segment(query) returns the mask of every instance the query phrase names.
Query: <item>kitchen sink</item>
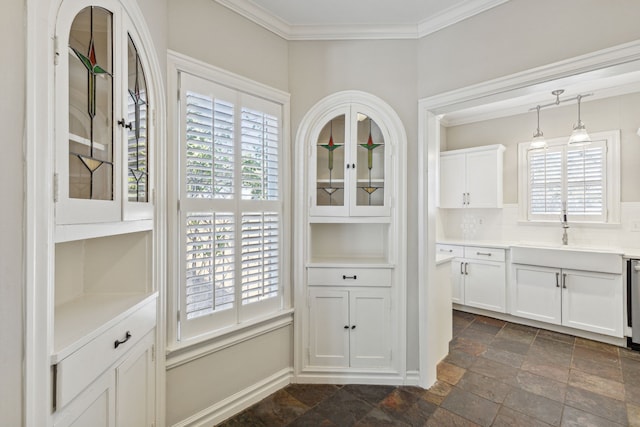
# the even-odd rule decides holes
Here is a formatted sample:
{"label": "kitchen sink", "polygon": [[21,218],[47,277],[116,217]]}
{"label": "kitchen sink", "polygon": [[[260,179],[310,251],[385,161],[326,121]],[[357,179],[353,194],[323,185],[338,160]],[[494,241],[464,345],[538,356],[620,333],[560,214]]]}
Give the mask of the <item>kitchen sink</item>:
{"label": "kitchen sink", "polygon": [[551,267],[609,273],[617,274],[621,274],[623,266],[622,255],[622,251],[608,248],[595,248],[570,245],[559,245],[540,243],[521,243],[511,246],[511,263],[545,266]]}

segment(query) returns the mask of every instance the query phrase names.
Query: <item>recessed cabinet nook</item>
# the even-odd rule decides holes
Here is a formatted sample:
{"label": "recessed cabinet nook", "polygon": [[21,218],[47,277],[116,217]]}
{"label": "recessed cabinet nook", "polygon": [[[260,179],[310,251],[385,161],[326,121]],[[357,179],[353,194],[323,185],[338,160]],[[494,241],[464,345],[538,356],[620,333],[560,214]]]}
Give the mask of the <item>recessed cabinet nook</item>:
{"label": "recessed cabinet nook", "polygon": [[154,279],[154,140],[155,91],[149,78],[150,60],[138,33],[121,2],[102,0],[91,3],[66,0],[61,3],[56,26],[54,187],[54,280],[49,304],[53,326],[50,331],[51,413],[53,426],[153,426],[156,419],[156,339],[158,289]]}
{"label": "recessed cabinet nook", "polygon": [[296,253],[302,256],[302,262],[297,263],[296,299],[304,302],[296,312],[297,319],[296,378],[301,382],[350,383],[402,383],[405,375],[405,326],[404,252],[405,244],[405,134],[397,115],[381,100],[366,93],[351,91],[336,94],[324,99],[309,111],[304,119],[297,136],[298,162],[297,194],[303,202],[297,213],[301,238]]}

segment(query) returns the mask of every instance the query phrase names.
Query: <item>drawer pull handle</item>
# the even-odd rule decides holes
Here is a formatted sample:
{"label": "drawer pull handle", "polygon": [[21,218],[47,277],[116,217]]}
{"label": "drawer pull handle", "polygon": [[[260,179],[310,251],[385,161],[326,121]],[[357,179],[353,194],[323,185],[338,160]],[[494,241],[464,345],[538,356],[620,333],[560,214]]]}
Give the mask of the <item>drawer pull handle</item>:
{"label": "drawer pull handle", "polygon": [[131,331],[127,331],[123,340],[116,340],[114,343],[114,348],[117,348],[122,344],[126,343],[132,336],[133,335],[129,332]]}
{"label": "drawer pull handle", "polygon": [[444,252],[451,253],[454,251],[451,249],[440,249],[440,252]]}
{"label": "drawer pull handle", "polygon": [[492,254],[487,252],[488,253],[481,252],[477,252],[477,255],[492,256]]}
{"label": "drawer pull handle", "polygon": [[345,324],[344,329],[349,329],[349,327],[350,326],[346,325]]}
{"label": "drawer pull handle", "polygon": [[349,276],[343,275],[343,280],[351,279],[355,280],[357,279],[357,275]]}
{"label": "drawer pull handle", "polygon": [[559,281],[559,277],[560,273],[558,272],[555,273],[556,277],[556,287],[560,288],[558,287],[560,287]]}

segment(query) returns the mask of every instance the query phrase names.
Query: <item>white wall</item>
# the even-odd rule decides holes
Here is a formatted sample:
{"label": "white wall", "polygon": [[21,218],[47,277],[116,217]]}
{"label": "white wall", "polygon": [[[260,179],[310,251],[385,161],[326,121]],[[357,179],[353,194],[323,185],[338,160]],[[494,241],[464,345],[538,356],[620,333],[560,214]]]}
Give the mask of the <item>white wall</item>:
{"label": "white wall", "polygon": [[620,44],[640,38],[640,26],[637,21],[640,14],[640,2],[633,0],[606,1],[602,0],[511,0],[506,3],[428,36],[420,40],[419,69],[419,94],[424,97],[470,85]]}
{"label": "white wall", "polygon": [[25,2],[21,0],[4,0],[0,17],[0,51],[3,58],[3,64],[0,68],[0,91],[2,98],[0,105],[0,126],[2,130],[1,142],[2,152],[0,159],[0,197],[3,202],[0,217],[0,327],[0,418],[0,426],[19,426],[22,422],[22,391],[23,323],[22,296],[24,279],[23,268],[23,161],[22,155],[25,118],[24,112],[25,102],[25,54],[26,46],[24,22],[25,16]]}
{"label": "white wall", "polygon": [[417,93],[416,54],[417,40],[397,40],[392,41],[298,41],[290,43],[289,60],[289,85],[291,96],[292,135],[296,135],[302,117],[315,103],[330,94],[345,90],[361,90],[379,97],[389,104],[398,114],[406,130],[408,143],[407,151],[408,201],[407,217],[408,237],[407,314],[408,318],[407,333],[407,370],[418,369],[417,328],[418,309],[417,266],[417,249],[418,220],[417,215],[417,181],[411,178],[417,176]]}

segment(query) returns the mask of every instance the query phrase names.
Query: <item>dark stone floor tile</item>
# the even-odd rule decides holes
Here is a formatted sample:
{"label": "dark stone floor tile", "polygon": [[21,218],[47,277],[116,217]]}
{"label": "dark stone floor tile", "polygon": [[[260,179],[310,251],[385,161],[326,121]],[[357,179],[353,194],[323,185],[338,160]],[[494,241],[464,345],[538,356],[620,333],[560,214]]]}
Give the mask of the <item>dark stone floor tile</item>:
{"label": "dark stone floor tile", "polygon": [[633,382],[629,382],[624,384],[625,392],[625,401],[638,405],[640,405],[640,378],[638,378]]}
{"label": "dark stone floor tile", "polygon": [[584,338],[576,337],[575,342],[576,347],[585,348],[596,350],[613,354],[617,356],[618,354],[618,347],[609,344],[596,341],[590,340]]}
{"label": "dark stone floor tile", "polygon": [[525,355],[514,353],[510,351],[490,347],[482,356],[484,358],[508,365],[516,368],[520,368],[523,363],[525,359]]}
{"label": "dark stone floor tile", "polygon": [[560,403],[542,396],[520,389],[514,388],[509,394],[505,400],[504,405],[505,406],[523,413],[553,426],[559,426],[564,406]]}
{"label": "dark stone floor tile", "polygon": [[604,363],[600,363],[596,361],[577,357],[574,356],[571,368],[619,382],[623,382],[623,375],[620,366],[616,364]]}
{"label": "dark stone floor tile", "polygon": [[455,350],[450,350],[449,354],[448,354],[444,360],[446,362],[466,369],[472,365],[476,359],[476,357],[467,353],[461,351]]}
{"label": "dark stone floor tile", "polygon": [[342,426],[351,426],[353,425],[371,411],[372,407],[371,405],[355,397],[354,395],[343,389],[342,388],[313,409],[318,411],[318,415],[333,422],[337,425]]}
{"label": "dark stone floor tile", "polygon": [[309,409],[309,407],[295,398],[283,389],[281,389],[258,403],[251,408],[251,413],[257,418],[261,420],[267,425],[285,425],[301,415]]}
{"label": "dark stone floor tile", "polygon": [[253,414],[250,410],[246,410],[227,420],[222,423],[218,424],[217,427],[243,427],[247,426],[264,427],[268,427],[264,422]]}
{"label": "dark stone floor tile", "polygon": [[528,332],[537,335],[539,329],[530,326],[513,323],[507,323],[509,324],[505,325],[505,329],[510,329]]}
{"label": "dark stone floor tile", "polygon": [[480,330],[475,329],[471,329],[471,326],[462,331],[460,334],[458,334],[457,338],[465,338],[469,340],[474,341],[478,343],[486,345],[490,345],[495,338],[495,334],[488,333]]}
{"label": "dark stone floor tile", "polygon": [[527,344],[531,344],[536,336],[536,332],[528,330],[521,330],[504,327],[496,336],[496,338],[501,338],[521,342]]}
{"label": "dark stone floor tile", "polygon": [[501,330],[503,326],[499,326],[492,324],[478,321],[478,318],[468,326],[467,330],[477,331],[493,335],[494,336]]}
{"label": "dark stone floor tile", "polygon": [[569,387],[565,399],[565,405],[599,416],[622,425],[627,425],[627,413],[626,406],[624,402],[607,397],[585,390],[573,387]]}
{"label": "dark stone floor tile", "polygon": [[526,371],[548,378],[565,383],[569,382],[568,381],[570,369],[566,367],[540,362],[535,358],[527,358],[523,363],[520,370]]}
{"label": "dark stone floor tile", "polygon": [[580,371],[571,369],[568,384],[571,386],[576,387],[619,400],[624,401],[625,395],[624,385],[619,382],[613,381],[597,376]]}
{"label": "dark stone floor tile", "polygon": [[291,384],[284,389],[284,390],[301,402],[310,407],[312,407],[333,394],[339,390],[339,387],[334,385],[314,384]]}
{"label": "dark stone floor tile", "polygon": [[454,386],[464,374],[466,371],[466,369],[450,364],[446,362],[440,362],[437,367],[437,379],[448,383]]}
{"label": "dark stone floor tile", "polygon": [[538,336],[542,338],[557,341],[574,346],[576,337],[574,336],[552,331],[542,329],[538,332]]}
{"label": "dark stone floor tile", "polygon": [[443,381],[437,381],[433,386],[419,394],[420,398],[428,402],[440,405],[453,388],[451,385]]}
{"label": "dark stone floor tile", "polygon": [[571,355],[573,352],[574,346],[570,344],[555,340],[545,338],[538,335],[532,344],[532,350],[538,350],[554,352],[555,353]]}
{"label": "dark stone floor tile", "polygon": [[423,426],[433,413],[438,409],[438,405],[426,401],[419,398],[413,405],[406,410],[394,416],[401,424],[404,423],[411,426]]}
{"label": "dark stone floor tile", "polygon": [[477,316],[473,314],[457,310],[453,310],[453,314],[452,315],[454,320],[457,319],[462,319],[466,320],[470,322],[474,320]]}
{"label": "dark stone floor tile", "polygon": [[567,406],[564,411],[562,417],[562,427],[619,427],[620,425],[607,420],[592,414]]}
{"label": "dark stone floor tile", "polygon": [[427,427],[478,427],[478,424],[477,424],[451,412],[441,407],[440,406],[435,412],[429,419],[427,422]]}
{"label": "dark stone floor tile", "polygon": [[441,407],[450,411],[481,426],[490,426],[495,418],[499,408],[499,405],[472,393],[467,392],[455,387],[443,402]]}
{"label": "dark stone floor tile", "polygon": [[572,352],[570,348],[569,350],[561,348],[556,349],[552,348],[545,348],[541,346],[536,346],[536,340],[527,354],[527,360],[537,364],[565,367],[570,367],[572,359]]}
{"label": "dark stone floor tile", "polygon": [[456,337],[451,341],[449,346],[450,350],[455,350],[464,352],[473,356],[477,356],[483,353],[487,350],[487,345],[481,343],[467,338],[461,337]]}
{"label": "dark stone floor tile", "polygon": [[495,379],[481,375],[468,370],[458,383],[456,387],[475,394],[496,403],[502,403],[509,392],[511,387]]}
{"label": "dark stone floor tile", "polygon": [[416,395],[406,390],[407,389],[396,388],[381,401],[378,405],[380,409],[392,417],[397,418],[408,411],[420,398]]}
{"label": "dark stone floor tile", "polygon": [[640,351],[637,351],[626,348],[620,348],[619,351],[620,356],[627,359],[635,360],[639,362],[640,362]]}
{"label": "dark stone floor tile", "polygon": [[512,384],[517,374],[518,369],[504,364],[487,359],[482,358],[478,358],[469,369],[470,370],[479,374],[499,380],[508,384]]}
{"label": "dark stone floor tile", "polygon": [[530,348],[531,344],[529,343],[513,340],[502,338],[496,337],[496,339],[491,343],[490,347],[493,348],[504,350],[514,353],[525,355],[527,354]]}
{"label": "dark stone floor tile", "polygon": [[639,377],[640,379],[640,361],[632,359],[626,358],[621,358],[620,360],[621,364],[621,368],[623,372],[623,376],[625,379],[626,383],[628,378],[629,382],[640,382]]}
{"label": "dark stone floor tile", "polygon": [[491,325],[501,328],[507,324],[508,322],[490,317],[479,315],[477,316],[476,317],[475,322]]}
{"label": "dark stone floor tile", "polygon": [[[341,427],[342,424],[334,422],[324,416],[321,411],[316,408],[314,408],[304,414],[290,423],[287,427]],[[254,426],[253,424],[245,424],[241,427]],[[275,427],[273,426],[267,426],[270,427]]]}
{"label": "dark stone floor tile", "polygon": [[582,359],[588,361],[615,366],[620,366],[620,359],[617,352],[615,353],[608,352],[586,347],[581,347],[576,345],[574,349],[573,355],[574,359]]}
{"label": "dark stone floor tile", "polygon": [[400,427],[408,426],[410,425],[403,422],[388,415],[379,408],[373,408],[366,416],[355,424],[356,427]]}
{"label": "dark stone floor tile", "polygon": [[640,406],[637,406],[633,404],[627,403],[627,414],[629,425],[631,427],[640,427]]}
{"label": "dark stone floor tile", "polygon": [[562,403],[564,400],[567,387],[566,383],[561,382],[531,373],[527,371],[520,371],[516,378],[516,386],[527,391]]}
{"label": "dark stone floor tile", "polygon": [[395,386],[379,385],[358,385],[352,384],[350,385],[345,385],[343,389],[358,398],[374,406],[375,406],[379,403],[395,390]]}
{"label": "dark stone floor tile", "polygon": [[504,406],[503,405],[500,409],[492,427],[549,427],[550,425],[539,420]]}

